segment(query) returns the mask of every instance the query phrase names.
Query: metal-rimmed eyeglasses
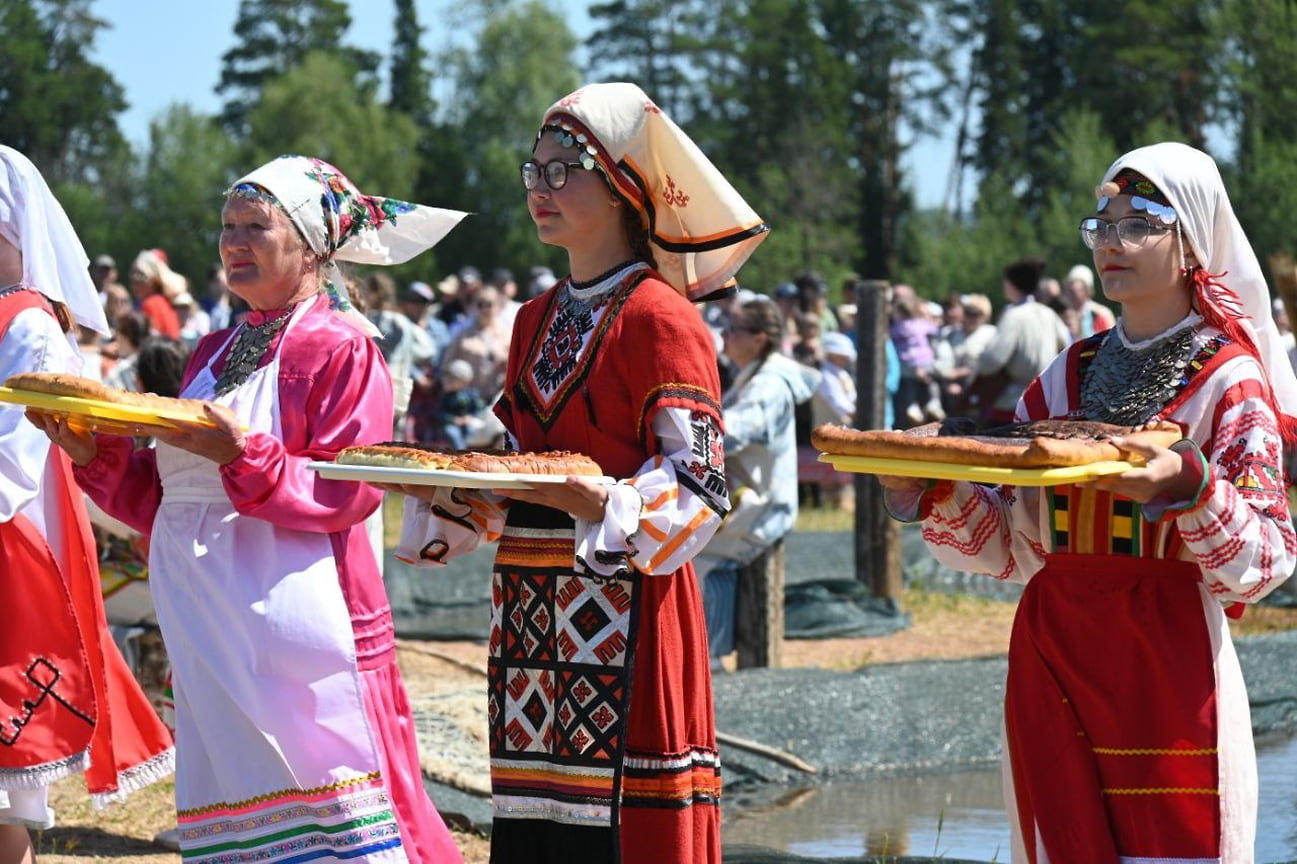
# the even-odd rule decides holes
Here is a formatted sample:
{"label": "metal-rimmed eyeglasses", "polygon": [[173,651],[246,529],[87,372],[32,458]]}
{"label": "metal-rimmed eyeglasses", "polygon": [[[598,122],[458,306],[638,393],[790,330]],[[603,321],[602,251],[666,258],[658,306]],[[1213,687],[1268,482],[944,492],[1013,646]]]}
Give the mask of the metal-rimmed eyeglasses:
{"label": "metal-rimmed eyeglasses", "polygon": [[1171,229],[1170,225],[1155,223],[1142,216],[1127,216],[1111,222],[1093,216],[1082,219],[1078,227],[1081,239],[1085,246],[1092,250],[1098,249],[1106,244],[1110,236],[1109,232],[1115,228],[1118,241],[1127,248],[1141,248],[1153,233],[1160,233]]}
{"label": "metal-rimmed eyeglasses", "polygon": [[556,191],[562,189],[566,185],[570,169],[589,169],[580,162],[571,162],[560,160],[552,160],[543,164],[530,160],[521,164],[520,169],[522,181],[525,189],[529,191],[537,187],[542,177],[550,189]]}

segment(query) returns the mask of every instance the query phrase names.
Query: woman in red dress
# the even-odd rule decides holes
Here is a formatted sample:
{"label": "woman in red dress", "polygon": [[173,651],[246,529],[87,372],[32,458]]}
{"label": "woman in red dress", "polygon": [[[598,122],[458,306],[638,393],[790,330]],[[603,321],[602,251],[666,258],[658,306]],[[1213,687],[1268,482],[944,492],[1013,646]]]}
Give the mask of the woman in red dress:
{"label": "woman in red dress", "polygon": [[489,712],[494,811],[493,862],[720,862],[719,776],[704,618],[691,558],[705,545],[727,510],[717,363],[710,334],[691,302],[722,290],[768,229],[686,136],[633,84],[599,84],[579,90],[550,107],[521,175],[540,240],[567,249],[572,274],[520,309],[512,338],[505,390],[495,409],[508,431],[509,446],[524,451],[573,450],[592,456],[618,482],[608,486],[584,478],[496,495],[439,489],[426,500],[408,499],[401,551],[407,559],[434,563],[499,537],[493,582]]}
{"label": "woman in red dress", "polygon": [[1131,426],[1165,419],[1179,424],[1185,437],[1168,448],[1131,445],[1143,466],[1096,480],[1046,489],[883,478],[891,512],[922,520],[924,540],[942,564],[1026,584],[1011,636],[1005,711],[1005,788],[1014,835],[1013,862],[1096,864],[1136,861],[1252,862],[1256,824],[1257,779],[1247,695],[1226,620],[1289,578],[1297,553],[1281,467],[1297,425],[1297,384],[1273,322],[1265,279],[1210,156],[1182,144],[1165,143],[1137,149],[1115,161],[1102,181],[1095,210],[1079,224],[1108,298],[1122,304],[1118,326],[1074,343],[1031,383],[1017,405],[1016,419],[1085,419]]}
{"label": "woman in red dress", "polygon": [[[100,807],[171,773],[174,761],[171,737],[132,676],[108,631],[101,599],[97,553],[83,497],[73,480],[68,458],[14,405],[0,412],[0,587],[4,596],[0,626],[0,864],[32,860],[27,828],[51,828],[55,815],[48,805],[48,787],[61,778],[84,771],[93,805]],[[0,146],[0,383],[17,372],[78,373],[82,367],[73,328],[81,326],[106,335],[109,328],[87,269],[88,260],[72,226],[35,166],[18,151]]]}

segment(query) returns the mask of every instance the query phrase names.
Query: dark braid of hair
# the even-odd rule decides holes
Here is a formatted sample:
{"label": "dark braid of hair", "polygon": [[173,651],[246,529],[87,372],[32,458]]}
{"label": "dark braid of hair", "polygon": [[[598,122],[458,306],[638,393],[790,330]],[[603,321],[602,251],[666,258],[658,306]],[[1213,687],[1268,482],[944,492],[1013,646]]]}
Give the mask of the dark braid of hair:
{"label": "dark braid of hair", "polygon": [[643,261],[656,270],[657,264],[649,240],[649,234],[637,209],[623,201],[621,208],[623,225],[635,259]]}

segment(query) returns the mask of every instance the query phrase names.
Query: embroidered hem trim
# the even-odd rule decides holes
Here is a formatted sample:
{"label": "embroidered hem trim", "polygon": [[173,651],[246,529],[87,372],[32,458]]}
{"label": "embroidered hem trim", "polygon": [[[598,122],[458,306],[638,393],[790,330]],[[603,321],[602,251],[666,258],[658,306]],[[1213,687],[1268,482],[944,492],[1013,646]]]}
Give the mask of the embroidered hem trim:
{"label": "embroidered hem trim", "polygon": [[175,748],[172,747],[140,764],[119,773],[117,780],[118,788],[112,791],[91,793],[92,809],[101,810],[110,804],[123,801],[132,793],[140,790],[175,773]]}
{"label": "embroidered hem trim", "polygon": [[59,780],[85,771],[89,765],[89,750],[64,759],[25,768],[0,768],[0,789],[29,791],[44,788]]}
{"label": "embroidered hem trim", "polygon": [[289,789],[268,793],[238,802],[219,802],[198,808],[178,810],[177,817],[191,819],[221,810],[231,810],[247,808],[289,796],[310,796],[333,792],[381,780],[382,776],[381,772],[376,771],[368,774],[347,779],[323,786],[309,789]]}
{"label": "embroidered hem trim", "polygon": [[313,790],[290,790],[250,807],[226,808],[196,818],[180,816],[179,833],[183,861],[198,864],[233,864],[252,861],[292,863],[324,858],[370,860],[368,856],[381,855],[377,860],[406,861],[406,857],[388,792],[379,773],[357,778]]}

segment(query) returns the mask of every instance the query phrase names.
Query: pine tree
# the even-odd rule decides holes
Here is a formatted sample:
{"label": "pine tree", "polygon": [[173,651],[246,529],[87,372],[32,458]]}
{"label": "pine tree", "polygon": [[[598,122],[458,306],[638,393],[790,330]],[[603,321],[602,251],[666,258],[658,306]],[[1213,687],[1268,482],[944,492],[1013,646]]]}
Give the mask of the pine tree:
{"label": "pine tree", "polygon": [[859,203],[858,223],[864,253],[856,262],[858,272],[867,278],[889,279],[898,260],[898,228],[903,215],[912,205],[901,177],[900,160],[905,147],[903,129],[921,133],[929,129],[932,106],[943,105],[944,82],[950,74],[943,59],[950,53],[942,31],[929,19],[930,5],[922,0],[891,0],[863,4],[850,0],[819,0],[819,18],[830,50],[846,69],[849,95],[841,110],[850,111],[848,132],[853,142]]}
{"label": "pine tree", "polygon": [[590,5],[589,16],[601,24],[587,40],[592,65],[597,79],[634,81],[674,119],[686,123],[699,99],[698,89],[702,82],[691,71],[703,46],[700,34],[717,13],[716,5],[697,0],[611,0]]}
{"label": "pine tree", "polygon": [[1062,117],[1071,109],[1095,111],[1120,152],[1145,143],[1151,129],[1169,130],[1170,136],[1202,148],[1210,105],[1218,82],[1211,59],[1219,52],[1218,0],[1203,0],[1170,4],[1157,0],[1127,0],[1116,15],[1111,8],[1081,0],[1038,0],[1029,4],[1004,0],[972,0],[965,6],[969,31],[977,35],[971,69],[982,117],[974,163],[983,177],[997,174],[1009,180],[1030,214],[1035,216],[1044,192],[1062,182],[1066,174],[1065,157],[1054,148]]}
{"label": "pine tree", "polygon": [[442,192],[428,202],[469,210],[475,213],[438,247],[439,259],[455,267],[470,263],[480,268],[506,266],[518,273],[541,261],[556,267],[567,267],[560,253],[539,243],[526,207],[518,166],[527,158],[545,109],[580,85],[573,56],[578,43],[562,16],[540,0],[504,4],[497,0],[475,0],[460,10],[467,19],[483,21],[470,49],[454,54],[449,62],[458,96],[446,109],[441,137],[444,151],[434,165]]}
{"label": "pine tree", "polygon": [[703,38],[709,49],[700,55],[701,70],[708,84],[709,100],[687,125],[688,132],[773,229],[739,276],[743,285],[766,291],[803,270],[816,270],[834,280],[848,269],[860,246],[853,227],[857,212],[855,186],[849,167],[851,154],[847,129],[849,92],[847,71],[819,33],[811,0],[736,0],[722,7]]}
{"label": "pine tree", "polygon": [[396,0],[395,32],[390,61],[390,87],[389,108],[409,116],[422,128],[430,127],[435,108],[431,95],[431,77],[427,68],[427,53],[421,43],[424,28],[420,24],[414,0]]}
{"label": "pine tree", "polygon": [[1231,0],[1227,5],[1224,30],[1234,38],[1222,40],[1226,50],[1221,52],[1220,71],[1227,85],[1218,91],[1219,117],[1234,141],[1235,165],[1221,166],[1237,213],[1264,267],[1273,253],[1297,254],[1297,235],[1292,216],[1297,207],[1297,51],[1297,6],[1287,0]]}
{"label": "pine tree", "polygon": [[223,55],[221,78],[215,90],[228,98],[220,118],[225,127],[237,136],[246,133],[246,116],[268,83],[300,65],[306,56],[316,50],[340,55],[350,67],[357,83],[363,91],[371,91],[376,85],[375,73],[380,59],[376,53],[344,46],[342,40],[351,23],[345,0],[241,0],[234,31],[236,45]]}

